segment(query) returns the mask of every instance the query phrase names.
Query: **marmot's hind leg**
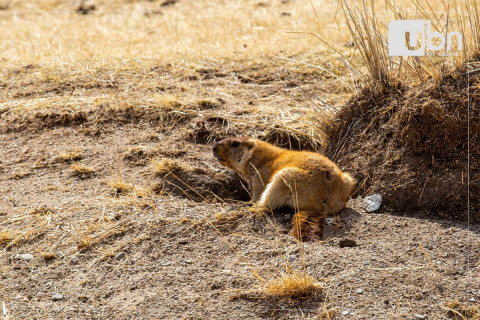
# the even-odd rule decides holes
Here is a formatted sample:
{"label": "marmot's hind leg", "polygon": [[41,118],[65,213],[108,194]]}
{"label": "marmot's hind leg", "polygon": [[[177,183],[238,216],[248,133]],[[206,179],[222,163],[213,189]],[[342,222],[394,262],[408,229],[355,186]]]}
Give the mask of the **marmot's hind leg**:
{"label": "marmot's hind leg", "polygon": [[267,185],[260,198],[258,204],[268,209],[274,209],[279,208],[284,206],[288,206],[292,208],[295,208],[296,191],[295,178],[301,171],[296,168],[286,168],[281,170],[274,175],[272,179]]}
{"label": "marmot's hind leg", "polygon": [[316,215],[305,211],[301,211],[294,214],[292,221],[292,228],[290,232],[291,235],[301,242],[314,242],[321,241],[323,236],[323,232],[325,220],[323,217],[315,216]]}

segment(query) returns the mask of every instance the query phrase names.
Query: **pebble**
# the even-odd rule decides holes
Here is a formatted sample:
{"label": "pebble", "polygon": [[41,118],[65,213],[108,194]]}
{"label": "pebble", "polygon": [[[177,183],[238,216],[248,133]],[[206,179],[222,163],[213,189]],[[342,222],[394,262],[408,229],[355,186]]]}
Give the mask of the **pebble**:
{"label": "pebble", "polygon": [[24,254],[17,254],[15,257],[15,259],[21,259],[23,260],[30,261],[34,260],[34,256],[32,254],[26,253]]}
{"label": "pebble", "polygon": [[419,319],[424,319],[427,317],[425,315],[415,314],[414,313],[414,318]]}
{"label": "pebble", "polygon": [[362,294],[363,293],[363,289],[359,288],[361,289],[357,289],[356,293],[357,291],[357,294]]}
{"label": "pebble", "polygon": [[292,262],[296,260],[297,256],[296,258],[296,255],[290,255],[288,258],[288,262]]}
{"label": "pebble", "polygon": [[332,224],[334,220],[333,218],[326,218],[325,220],[326,224]]}
{"label": "pebble", "polygon": [[382,196],[379,194],[375,194],[365,198],[363,201],[364,209],[369,213],[376,211],[379,209],[382,203]]}
{"label": "pebble", "polygon": [[72,256],[70,259],[71,263],[75,264],[79,262],[80,259],[76,256]]}
{"label": "pebble", "polygon": [[357,245],[356,241],[351,239],[346,238],[339,240],[339,244],[340,248],[349,247],[353,247],[357,246]]}
{"label": "pebble", "polygon": [[64,296],[61,294],[60,294],[56,293],[58,294],[53,294],[52,296],[52,300],[54,301],[58,301],[64,299]]}
{"label": "pebble", "polygon": [[126,257],[126,253],[123,251],[118,252],[115,256],[115,260],[121,260]]}
{"label": "pebble", "polygon": [[341,314],[345,316],[349,314],[349,311],[345,310],[344,311],[343,310]]}
{"label": "pebble", "polygon": [[191,264],[192,262],[192,260],[188,259],[183,261],[185,261],[185,263]]}

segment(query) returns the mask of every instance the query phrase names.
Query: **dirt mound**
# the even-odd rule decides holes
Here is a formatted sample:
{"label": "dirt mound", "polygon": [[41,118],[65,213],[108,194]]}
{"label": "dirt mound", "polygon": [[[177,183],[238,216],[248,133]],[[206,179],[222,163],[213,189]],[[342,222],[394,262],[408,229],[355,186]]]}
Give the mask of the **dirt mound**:
{"label": "dirt mound", "polygon": [[[330,131],[327,154],[336,161],[345,169],[353,173],[359,182],[357,191],[360,195],[377,192],[384,196],[384,205],[389,209],[399,211],[420,210],[443,217],[467,219],[467,195],[480,195],[480,175],[479,171],[480,149],[480,118],[478,76],[455,75],[447,77],[440,82],[429,81],[416,88],[375,86],[367,88],[350,100],[347,106],[340,111]],[[480,222],[480,198],[470,196],[470,219]],[[470,151],[470,191],[467,182],[467,171],[468,147]]]}

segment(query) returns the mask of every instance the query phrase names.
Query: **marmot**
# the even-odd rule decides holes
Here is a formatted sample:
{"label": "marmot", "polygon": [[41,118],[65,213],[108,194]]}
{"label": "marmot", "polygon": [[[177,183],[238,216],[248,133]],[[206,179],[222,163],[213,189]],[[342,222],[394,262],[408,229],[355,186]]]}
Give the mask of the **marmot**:
{"label": "marmot", "polygon": [[293,208],[295,212],[292,222],[291,235],[295,237],[300,241],[315,241],[321,239],[323,231],[324,218],[340,211],[345,205],[352,193],[356,182],[349,174],[341,171],[334,163],[324,156],[314,152],[286,150],[256,139],[247,137],[226,138],[213,146],[213,153],[220,163],[232,169],[248,182],[251,192],[252,200],[261,207],[271,210],[286,206]]}

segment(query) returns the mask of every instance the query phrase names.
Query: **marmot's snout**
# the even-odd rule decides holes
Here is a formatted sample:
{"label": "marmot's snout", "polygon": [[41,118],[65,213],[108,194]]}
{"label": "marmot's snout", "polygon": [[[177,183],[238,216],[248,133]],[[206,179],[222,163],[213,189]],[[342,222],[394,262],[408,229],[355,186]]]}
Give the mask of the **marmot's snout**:
{"label": "marmot's snout", "polygon": [[216,158],[220,161],[224,161],[225,159],[221,156],[223,156],[225,152],[225,148],[222,144],[221,142],[218,142],[214,144],[213,149],[213,153]]}

